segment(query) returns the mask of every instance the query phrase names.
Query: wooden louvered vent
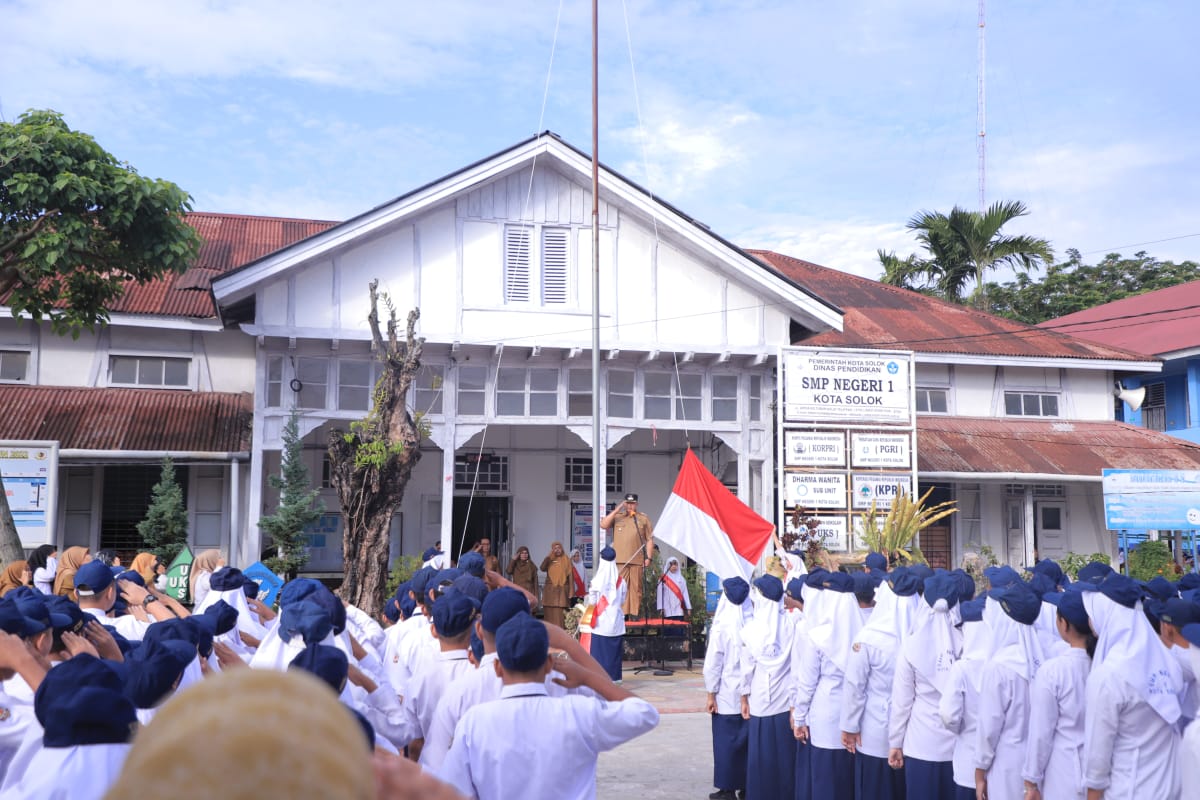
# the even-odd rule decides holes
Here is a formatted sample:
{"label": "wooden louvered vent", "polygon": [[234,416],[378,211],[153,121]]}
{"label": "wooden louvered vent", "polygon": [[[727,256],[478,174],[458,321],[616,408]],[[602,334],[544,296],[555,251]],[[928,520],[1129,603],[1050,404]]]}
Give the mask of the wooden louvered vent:
{"label": "wooden louvered vent", "polygon": [[568,303],[569,283],[569,275],[568,230],[563,228],[547,228],[542,230],[542,304],[564,304]]}
{"label": "wooden louvered vent", "polygon": [[505,226],[505,261],[504,292],[505,302],[514,303],[522,303],[530,301],[530,249],[531,229],[526,226]]}

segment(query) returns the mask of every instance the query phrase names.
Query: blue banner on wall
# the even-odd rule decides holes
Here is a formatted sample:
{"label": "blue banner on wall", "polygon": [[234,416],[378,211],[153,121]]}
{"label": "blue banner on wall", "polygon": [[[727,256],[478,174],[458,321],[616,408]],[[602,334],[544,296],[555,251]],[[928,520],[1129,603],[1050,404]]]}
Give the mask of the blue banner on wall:
{"label": "blue banner on wall", "polygon": [[1200,530],[1200,470],[1106,470],[1102,473],[1106,527],[1111,530]]}

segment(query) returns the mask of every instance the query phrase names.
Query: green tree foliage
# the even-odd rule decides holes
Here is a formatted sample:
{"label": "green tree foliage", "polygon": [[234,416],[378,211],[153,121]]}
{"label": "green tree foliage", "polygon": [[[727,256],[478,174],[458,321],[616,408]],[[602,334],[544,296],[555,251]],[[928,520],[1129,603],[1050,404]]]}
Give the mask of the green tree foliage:
{"label": "green tree foliage", "polygon": [[1192,261],[1175,262],[1158,260],[1141,251],[1128,259],[1116,253],[1106,255],[1097,265],[1084,264],[1078,250],[1069,249],[1067,261],[1049,267],[1043,279],[1035,281],[1026,274],[1018,274],[1014,280],[999,284],[987,284],[988,309],[993,313],[1030,324],[1035,324],[1134,295],[1200,279],[1200,263]]}
{"label": "green tree foliage", "polygon": [[281,434],[283,443],[280,474],[269,476],[270,485],[280,491],[280,502],[274,514],[261,518],[259,522],[260,530],[270,536],[276,555],[266,561],[267,567],[291,580],[307,564],[309,557],[304,529],[319,518],[324,510],[324,504],[317,499],[319,492],[310,488],[309,471],[303,460],[302,443],[299,433],[299,412],[293,407]]}
{"label": "green tree foliage", "polygon": [[144,177],[103,149],[90,135],[70,130],[60,114],[46,110],[30,110],[13,123],[0,122],[0,294],[13,311],[27,313],[35,320],[49,318],[55,332],[78,336],[81,330],[108,320],[107,307],[122,296],[128,283],[147,281],[187,267],[198,250],[199,237],[184,219],[191,198],[172,182]]}
{"label": "green tree foliage", "polygon": [[159,482],[152,488],[152,499],[145,519],[137,524],[137,529],[148,550],[156,555],[164,563],[170,563],[186,544],[188,529],[187,512],[184,501],[183,490],[177,481],[176,470],[171,458],[163,458]]}
{"label": "green tree foliage", "polygon": [[982,213],[954,206],[949,213],[921,211],[907,223],[926,253],[925,258],[911,255],[906,259],[900,259],[892,253],[879,252],[885,283],[926,291],[953,302],[963,302],[968,296],[968,289],[973,290],[973,301],[977,307],[984,308],[986,293],[984,275],[1000,266],[1008,266],[1027,273],[1053,260],[1052,248],[1047,240],[1025,235],[1007,235],[1002,232],[1003,227],[1014,219],[1029,214],[1027,207],[1019,201],[996,202]]}
{"label": "green tree foliage", "polygon": [[1163,575],[1171,579],[1175,576],[1172,569],[1173,561],[1169,546],[1165,541],[1156,541],[1148,540],[1139,544],[1130,551],[1128,555],[1129,574],[1132,578],[1142,581],[1148,581],[1157,576]]}

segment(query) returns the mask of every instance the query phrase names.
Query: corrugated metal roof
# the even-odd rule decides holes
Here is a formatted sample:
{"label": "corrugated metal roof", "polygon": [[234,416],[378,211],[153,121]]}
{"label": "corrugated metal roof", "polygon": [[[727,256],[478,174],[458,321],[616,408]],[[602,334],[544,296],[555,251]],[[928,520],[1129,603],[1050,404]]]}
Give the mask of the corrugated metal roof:
{"label": "corrugated metal roof", "polygon": [[128,284],[123,296],[109,307],[110,312],[194,318],[216,318],[216,313],[209,289],[213,278],[288,245],[333,227],[336,222],[201,212],[191,212],[186,219],[202,237],[203,242],[194,265],[182,274],[171,274],[142,285]]}
{"label": "corrugated metal roof", "polygon": [[1102,469],[1200,469],[1200,446],[1165,434],[1119,422],[997,418],[924,415],[918,417],[918,465],[921,472],[1021,473],[1100,476]]}
{"label": "corrugated metal roof", "polygon": [[242,452],[249,451],[253,404],[251,394],[112,388],[0,385],[0,437],[8,439],[57,440],[63,449],[134,451]]}
{"label": "corrugated metal roof", "polygon": [[1023,357],[1049,357],[1130,361],[1153,360],[1149,356],[1009,320],[908,290],[890,286],[770,251],[748,250],[755,257],[844,310],[843,331],[824,333],[795,344],[913,350],[918,352]]}
{"label": "corrugated metal roof", "polygon": [[1200,280],[1125,298],[1041,323],[1038,327],[1057,331],[1104,344],[1158,355],[1200,347]]}

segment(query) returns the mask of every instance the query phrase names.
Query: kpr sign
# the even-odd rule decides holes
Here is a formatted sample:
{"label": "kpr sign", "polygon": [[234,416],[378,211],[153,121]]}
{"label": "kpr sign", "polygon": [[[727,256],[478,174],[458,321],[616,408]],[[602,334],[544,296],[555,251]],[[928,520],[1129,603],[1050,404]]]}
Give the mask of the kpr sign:
{"label": "kpr sign", "polygon": [[886,421],[900,423],[910,423],[910,361],[891,355],[878,356],[832,351],[784,351],[784,422],[840,421]]}
{"label": "kpr sign", "polygon": [[912,483],[910,474],[853,474],[852,479],[852,508],[857,509],[868,510],[874,501],[876,509],[883,511],[889,510],[900,491],[912,496]]}

